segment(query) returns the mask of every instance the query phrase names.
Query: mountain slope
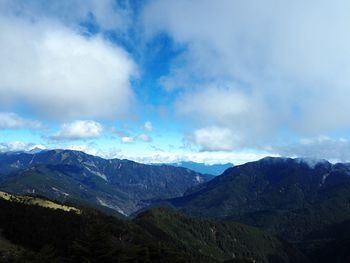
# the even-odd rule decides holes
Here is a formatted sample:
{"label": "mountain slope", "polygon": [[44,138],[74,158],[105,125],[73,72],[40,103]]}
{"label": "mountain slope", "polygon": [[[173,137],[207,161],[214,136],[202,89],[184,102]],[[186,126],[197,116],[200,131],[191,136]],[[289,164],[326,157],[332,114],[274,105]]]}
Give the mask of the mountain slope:
{"label": "mountain slope", "polygon": [[184,168],[168,166],[155,166],[142,164],[126,160],[113,159],[108,160],[76,151],[64,150],[51,150],[32,153],[10,153],[0,154],[0,189],[18,194],[35,193],[53,199],[61,201],[70,200],[114,210],[120,213],[127,215],[147,205],[151,199],[170,198],[180,196],[189,188],[211,179],[210,176],[200,174]]}
{"label": "mountain slope", "polygon": [[[81,214],[72,213],[61,210],[56,210],[0,199],[0,229],[3,235],[2,239],[7,246],[3,248],[6,257],[1,258],[2,262],[133,262],[160,262],[178,263],[193,262],[214,263],[229,259],[245,258],[249,262],[303,262],[303,258],[297,250],[260,230],[239,224],[197,220],[166,209],[155,209],[141,214],[132,221],[109,217],[93,210],[86,210],[80,207]],[[14,251],[16,247],[22,249]]]}
{"label": "mountain slope", "polygon": [[160,233],[168,238],[171,243],[180,248],[188,254],[192,254],[199,253],[209,258],[215,259],[221,262],[236,259],[249,259],[249,262],[302,262],[306,261],[304,256],[291,246],[278,240],[278,239],[256,228],[241,224],[232,222],[217,222],[210,220],[202,220],[192,218],[171,210],[159,208],[147,211],[139,215],[134,221],[153,235]]}
{"label": "mountain slope", "polygon": [[16,202],[25,204],[30,205],[34,205],[56,210],[57,209],[69,212],[74,212],[78,214],[82,213],[81,212],[80,210],[74,207],[62,204],[59,204],[46,199],[30,196],[24,196],[14,195],[4,192],[0,191],[0,199],[6,200],[12,202]]}
{"label": "mountain slope", "polygon": [[314,233],[329,225],[339,223],[350,218],[350,166],[346,164],[339,164],[333,165],[325,161],[311,163],[307,160],[297,159],[265,158],[259,161],[249,163],[226,170],[223,174],[204,184],[196,187],[188,192],[185,196],[169,200],[170,204],[194,216],[235,220],[263,228],[288,240],[297,241],[308,239]]}

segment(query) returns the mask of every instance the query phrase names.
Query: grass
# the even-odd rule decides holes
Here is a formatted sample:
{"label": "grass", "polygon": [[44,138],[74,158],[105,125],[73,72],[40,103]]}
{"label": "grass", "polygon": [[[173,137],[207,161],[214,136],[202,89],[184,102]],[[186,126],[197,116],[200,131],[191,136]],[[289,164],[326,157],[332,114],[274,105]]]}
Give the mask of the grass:
{"label": "grass", "polygon": [[6,192],[0,191],[0,198],[6,200],[13,202],[17,202],[26,204],[31,205],[35,205],[51,209],[57,209],[69,212],[73,212],[79,214],[81,214],[81,210],[78,209],[74,207],[55,203],[51,201],[36,197],[28,196],[22,196],[10,194]]}

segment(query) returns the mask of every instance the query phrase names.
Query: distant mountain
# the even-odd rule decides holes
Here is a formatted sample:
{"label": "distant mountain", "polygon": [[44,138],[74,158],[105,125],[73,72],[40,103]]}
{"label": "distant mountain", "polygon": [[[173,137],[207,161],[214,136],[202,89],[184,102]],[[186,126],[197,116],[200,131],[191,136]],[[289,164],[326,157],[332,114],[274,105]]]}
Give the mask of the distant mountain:
{"label": "distant mountain", "polygon": [[62,210],[56,210],[14,201],[0,199],[0,226],[1,231],[0,244],[1,262],[107,262],[183,263],[194,262],[208,263],[231,262],[267,263],[274,262],[284,263],[307,262],[302,254],[291,245],[280,241],[276,238],[255,228],[236,223],[215,222],[208,220],[198,220],[167,209],[155,209],[144,212],[132,220],[123,220],[107,216],[96,211],[77,207],[82,213],[67,212]]}
{"label": "distant mountain", "polygon": [[65,150],[47,150],[41,151],[6,153],[0,154],[0,189],[19,194],[38,194],[53,199],[61,201],[67,200],[95,206],[127,215],[145,206],[153,199],[170,198],[182,195],[189,188],[210,180],[211,176],[205,175],[183,168],[164,165],[160,166],[146,165],[127,160],[112,159],[108,160],[77,151]]}
{"label": "distant mountain", "polygon": [[222,174],[225,170],[234,166],[232,163],[220,164],[213,164],[211,165],[203,163],[199,163],[188,161],[181,161],[183,162],[173,163],[169,163],[168,165],[190,169],[192,170],[203,174],[218,175]]}
{"label": "distant mountain", "polygon": [[194,188],[187,192],[185,196],[168,200],[171,205],[194,216],[238,221],[259,227],[290,241],[297,242],[306,242],[310,245],[316,240],[320,244],[320,240],[334,240],[330,233],[325,230],[350,219],[350,164],[332,164],[323,160],[276,158],[265,158],[259,161],[249,163],[228,169],[221,175],[208,182]]}

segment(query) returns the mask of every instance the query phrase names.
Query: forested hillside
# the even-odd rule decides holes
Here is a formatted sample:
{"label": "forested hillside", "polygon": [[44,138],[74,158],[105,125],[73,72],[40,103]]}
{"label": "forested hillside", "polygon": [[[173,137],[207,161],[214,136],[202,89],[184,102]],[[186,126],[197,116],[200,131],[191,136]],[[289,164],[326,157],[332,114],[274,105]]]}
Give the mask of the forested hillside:
{"label": "forested hillside", "polygon": [[167,209],[155,209],[142,213],[133,220],[125,220],[105,215],[97,211],[84,208],[80,214],[17,202],[0,199],[0,224],[2,244],[8,244],[0,249],[2,262],[165,262],[204,262],[213,263],[226,261],[239,262],[244,259],[248,262],[296,262],[303,262],[304,258],[295,248],[258,229],[235,223],[222,223],[204,220],[197,220]]}

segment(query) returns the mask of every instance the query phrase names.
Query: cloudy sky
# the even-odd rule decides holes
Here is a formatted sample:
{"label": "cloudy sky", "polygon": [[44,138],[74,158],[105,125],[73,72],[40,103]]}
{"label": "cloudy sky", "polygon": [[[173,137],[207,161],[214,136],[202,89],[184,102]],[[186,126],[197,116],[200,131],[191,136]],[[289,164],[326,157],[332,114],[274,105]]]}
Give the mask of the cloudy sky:
{"label": "cloudy sky", "polygon": [[0,151],[29,150],[33,148],[66,148],[79,150],[109,158],[127,158],[143,162],[165,162],[189,160],[211,163],[231,161],[236,164],[258,159],[267,155],[323,158],[334,161],[350,161],[350,1],[340,0],[283,1],[279,0],[129,0],[0,0]]}

